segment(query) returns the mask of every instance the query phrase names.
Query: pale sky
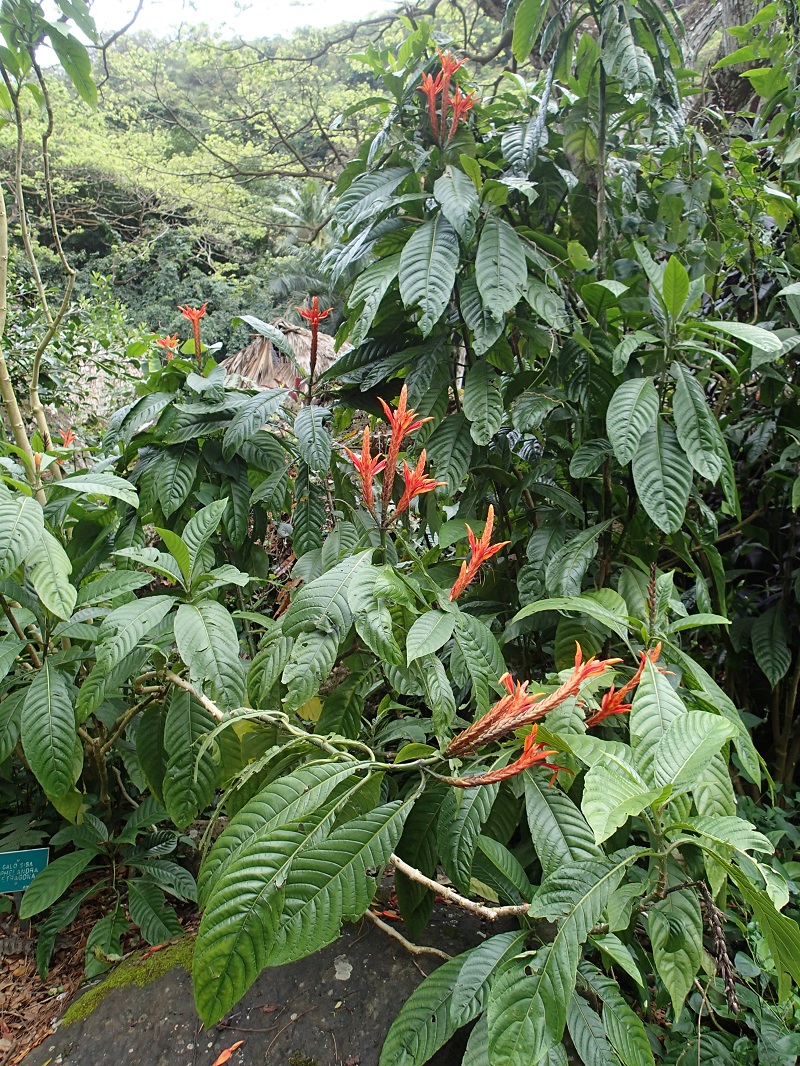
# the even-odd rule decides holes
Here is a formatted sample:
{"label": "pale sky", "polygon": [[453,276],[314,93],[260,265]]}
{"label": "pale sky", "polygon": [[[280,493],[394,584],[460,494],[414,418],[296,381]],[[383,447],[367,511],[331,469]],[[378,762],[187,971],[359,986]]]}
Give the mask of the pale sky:
{"label": "pale sky", "polygon": [[[397,5],[388,0],[246,0],[144,0],[143,9],[134,27],[157,33],[170,33],[182,23],[194,25],[205,23],[212,29],[248,38],[289,34],[299,27],[309,25],[323,27],[345,21],[355,21]],[[100,29],[106,32],[125,25],[136,6],[136,0],[95,0],[91,5],[94,17]]]}

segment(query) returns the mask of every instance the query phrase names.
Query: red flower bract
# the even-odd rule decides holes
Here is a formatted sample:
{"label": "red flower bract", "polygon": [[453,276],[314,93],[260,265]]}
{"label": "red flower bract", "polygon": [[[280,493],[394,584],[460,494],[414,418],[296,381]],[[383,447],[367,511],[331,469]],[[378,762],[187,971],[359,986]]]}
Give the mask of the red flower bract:
{"label": "red flower bract", "polygon": [[522,755],[516,761],[498,769],[481,774],[460,778],[446,778],[447,783],[460,788],[469,788],[498,783],[538,764],[554,773],[550,783],[552,784],[559,771],[573,772],[567,768],[547,761],[549,757],[558,754],[555,750],[548,749],[546,744],[536,741],[538,726],[534,725],[529,735],[525,738]]}
{"label": "red flower bract", "polygon": [[403,440],[410,433],[416,430],[431,418],[416,419],[416,410],[407,407],[407,386],[403,385],[396,410],[393,411],[383,399],[378,397],[391,428],[391,435],[382,487],[381,502],[383,516],[385,521],[388,506],[390,502],[398,457]]}
{"label": "red flower bract", "polygon": [[200,308],[194,308],[187,306],[179,306],[179,309],[184,317],[188,319],[192,324],[195,349],[195,356],[199,366],[202,364],[202,348],[200,334],[200,319],[205,316],[208,304],[206,301]]}
{"label": "red flower bract", "polygon": [[434,80],[432,74],[423,74],[421,79],[422,83],[417,89],[427,98],[430,123],[434,138],[438,140],[439,130],[436,106],[436,99],[442,88],[442,75],[440,72]]}
{"label": "red flower bract", "polygon": [[367,508],[374,517],[375,507],[372,488],[374,475],[384,470],[386,462],[378,457],[371,457],[370,431],[368,426],[363,431],[361,456],[346,448],[344,449],[362,480],[362,496]]}
{"label": "red flower bract", "polygon": [[619,663],[620,659],[597,660],[593,657],[583,664],[581,647],[576,644],[575,664],[569,678],[549,695],[527,693],[528,681],[515,683],[507,672],[500,679],[508,693],[491,708],[485,715],[455,737],[448,746],[445,752],[446,757],[459,756],[473,751],[517,729],[540,720],[548,713],[567,699],[578,695],[582,685],[591,678],[601,676],[609,666]]}
{"label": "red flower bract", "polygon": [[633,704],[624,702],[625,697],[639,684],[647,661],[654,663],[658,660],[662,646],[660,642],[653,650],[640,652],[640,664],[635,674],[618,692],[613,685],[602,697],[600,709],[585,720],[586,727],[590,728],[598,724],[608,717],[629,712]]}
{"label": "red flower bract", "polygon": [[448,138],[448,144],[453,139],[460,121],[472,108],[475,102],[475,98],[474,94],[463,94],[460,89],[456,88],[455,95],[449,100],[453,113]]}
{"label": "red flower bract", "polygon": [[424,475],[424,469],[426,462],[426,451],[423,449],[413,472],[404,461],[404,472],[405,488],[396,510],[397,516],[407,509],[414,498],[422,494],[432,491],[436,488],[447,483],[439,482]]}
{"label": "red flower bract", "polygon": [[450,592],[449,599],[453,602],[472,581],[478,572],[483,562],[498,552],[510,542],[508,541],[490,545],[494,519],[493,505],[489,505],[486,522],[482,536],[478,541],[469,525],[466,525],[471,552],[471,558],[469,564],[462,562],[459,575]]}

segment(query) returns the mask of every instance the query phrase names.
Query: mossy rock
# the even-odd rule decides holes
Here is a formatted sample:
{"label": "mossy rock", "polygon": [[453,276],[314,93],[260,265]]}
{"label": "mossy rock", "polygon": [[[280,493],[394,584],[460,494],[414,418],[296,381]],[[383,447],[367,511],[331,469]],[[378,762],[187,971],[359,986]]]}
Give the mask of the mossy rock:
{"label": "mossy rock", "polygon": [[131,956],[122,961],[102,982],[85,993],[67,1009],[61,1025],[68,1026],[89,1016],[109,993],[115,989],[130,986],[145,987],[176,968],[182,968],[190,972],[192,967],[194,947],[194,936],[188,935],[150,954],[146,951]]}

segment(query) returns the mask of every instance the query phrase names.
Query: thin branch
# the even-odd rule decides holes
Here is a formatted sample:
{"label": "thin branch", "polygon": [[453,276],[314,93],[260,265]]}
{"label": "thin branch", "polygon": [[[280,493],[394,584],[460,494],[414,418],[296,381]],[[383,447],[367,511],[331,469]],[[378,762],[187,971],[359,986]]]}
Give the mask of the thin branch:
{"label": "thin branch", "polygon": [[4,596],[0,593],[0,607],[10,623],[17,636],[26,643],[32,662],[37,669],[42,669],[42,662],[35,649],[26,636],[20,626]]}
{"label": "thin branch", "polygon": [[432,955],[448,961],[452,958],[449,954],[433,947],[417,945],[410,941],[368,909],[363,915],[389,936],[396,940],[408,951],[414,955]]}
{"label": "thin branch", "polygon": [[430,889],[447,901],[460,907],[465,910],[489,921],[496,921],[505,917],[520,917],[528,914],[530,910],[530,904],[495,907],[489,907],[471,900],[461,895],[453,889],[438,882],[426,876],[393,853],[390,858],[395,868],[412,880]]}

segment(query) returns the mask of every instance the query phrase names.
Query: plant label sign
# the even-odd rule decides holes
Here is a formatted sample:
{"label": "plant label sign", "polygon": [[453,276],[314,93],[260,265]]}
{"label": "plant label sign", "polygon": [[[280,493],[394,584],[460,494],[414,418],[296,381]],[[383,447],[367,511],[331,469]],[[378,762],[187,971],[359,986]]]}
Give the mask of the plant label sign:
{"label": "plant label sign", "polygon": [[21,892],[25,890],[32,881],[48,864],[49,848],[38,848],[6,852],[0,852],[0,893]]}

